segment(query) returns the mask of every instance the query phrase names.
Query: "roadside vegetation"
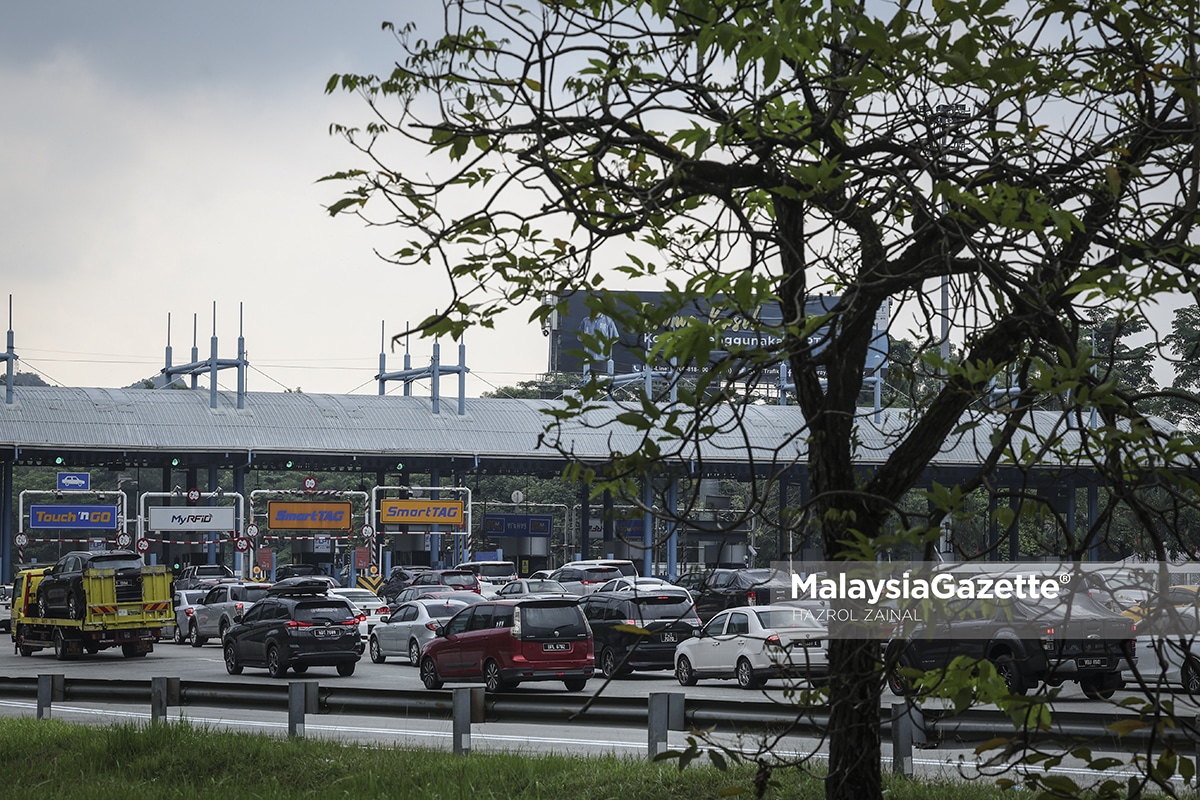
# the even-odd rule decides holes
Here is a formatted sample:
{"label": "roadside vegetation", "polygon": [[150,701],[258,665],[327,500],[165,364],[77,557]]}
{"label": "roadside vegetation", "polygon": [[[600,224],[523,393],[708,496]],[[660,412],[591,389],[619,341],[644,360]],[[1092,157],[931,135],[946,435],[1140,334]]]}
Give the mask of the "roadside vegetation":
{"label": "roadside vegetation", "polygon": [[[466,757],[438,751],[401,749],[208,730],[183,722],[159,725],[78,726],[54,720],[0,719],[0,747],[9,757],[0,761],[0,782],[7,796],[26,796],[56,786],[78,798],[113,800],[172,798],[239,800],[243,798],[405,798],[409,800],[444,798],[558,800],[682,800],[755,795],[753,767],[730,767],[726,772],[697,762],[681,772],[675,762],[652,764],[636,759],[473,753]],[[899,800],[991,800],[1005,793],[990,784],[885,779],[887,796]],[[819,798],[825,795],[820,779],[791,769],[775,773],[764,795],[769,798]]]}

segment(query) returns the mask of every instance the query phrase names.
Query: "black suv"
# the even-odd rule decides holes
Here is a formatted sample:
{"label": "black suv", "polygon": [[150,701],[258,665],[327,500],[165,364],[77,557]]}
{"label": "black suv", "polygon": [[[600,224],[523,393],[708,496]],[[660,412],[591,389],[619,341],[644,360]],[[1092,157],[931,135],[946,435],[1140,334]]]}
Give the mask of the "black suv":
{"label": "black suv", "polygon": [[682,584],[691,591],[695,599],[697,611],[702,620],[707,621],[723,609],[751,605],[767,605],[791,599],[790,582],[787,576],[775,570],[766,568],[739,569],[719,568],[700,573],[704,578],[697,578],[694,574],[683,580]]}
{"label": "black suv", "polygon": [[[668,588],[660,591],[630,590],[591,593],[582,598],[580,604],[593,633],[596,665],[607,679],[636,670],[673,670],[676,644],[691,637],[701,625],[690,596],[685,590]],[[632,631],[634,627],[651,632],[643,634]]]}
{"label": "black suv", "polygon": [[394,601],[401,590],[408,587],[416,576],[421,571],[418,567],[406,566],[393,566],[380,589],[379,594],[390,602]]}
{"label": "black suv", "polygon": [[272,585],[266,597],[256,602],[246,613],[234,617],[235,624],[227,630],[224,642],[224,658],[228,673],[238,675],[247,667],[265,667],[272,677],[281,678],[290,669],[303,674],[311,666],[336,666],[339,676],[351,676],[364,650],[358,627],[363,618],[347,598],[328,594],[329,583],[325,580],[309,578],[290,578]]}
{"label": "black suv", "polygon": [[893,639],[885,645],[884,658],[890,688],[896,695],[912,694],[911,671],[940,670],[959,656],[990,661],[1013,695],[1023,695],[1043,682],[1055,687],[1069,680],[1076,681],[1089,699],[1108,699],[1125,684],[1121,673],[1136,661],[1133,620],[1110,611],[1081,592],[1055,606],[1052,601],[1000,600],[987,604],[974,600],[950,600],[940,620],[919,624],[906,639]]}
{"label": "black suv", "polygon": [[43,618],[62,615],[70,619],[82,619],[88,602],[84,594],[82,575],[85,570],[92,569],[115,570],[115,602],[137,602],[142,600],[142,574],[143,560],[136,552],[124,550],[107,550],[103,551],[73,551],[64,555],[47,571],[37,587],[37,600],[38,616]]}

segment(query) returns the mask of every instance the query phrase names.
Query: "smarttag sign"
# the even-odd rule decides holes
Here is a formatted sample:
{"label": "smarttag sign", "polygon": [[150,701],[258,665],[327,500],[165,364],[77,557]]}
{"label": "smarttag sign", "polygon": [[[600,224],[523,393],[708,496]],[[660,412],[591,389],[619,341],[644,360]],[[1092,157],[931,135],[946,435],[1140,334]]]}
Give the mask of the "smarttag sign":
{"label": "smarttag sign", "polygon": [[148,528],[152,531],[230,531],[236,528],[236,509],[231,506],[218,507],[190,506],[149,506]]}
{"label": "smarttag sign", "polygon": [[81,505],[31,505],[29,527],[33,529],[56,529],[117,530],[118,512],[117,506]]}
{"label": "smarttag sign", "polygon": [[268,505],[269,528],[273,530],[349,530],[352,526],[352,511],[350,502],[335,502],[331,503],[270,501]]}
{"label": "smarttag sign", "polygon": [[380,502],[380,521],[384,524],[428,524],[462,526],[464,522],[464,505],[461,500],[399,499],[385,499]]}

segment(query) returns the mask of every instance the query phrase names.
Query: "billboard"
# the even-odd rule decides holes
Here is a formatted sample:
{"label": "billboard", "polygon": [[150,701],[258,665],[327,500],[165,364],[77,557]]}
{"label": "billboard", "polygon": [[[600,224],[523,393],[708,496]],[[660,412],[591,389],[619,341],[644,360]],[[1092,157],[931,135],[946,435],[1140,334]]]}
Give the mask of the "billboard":
{"label": "billboard", "polygon": [[490,537],[519,536],[549,537],[552,533],[553,523],[553,515],[540,515],[497,513],[488,513],[484,516],[483,525],[483,531]]}
{"label": "billboard", "polygon": [[296,502],[270,501],[268,505],[268,527],[273,530],[348,530],[352,525],[351,502]]}
{"label": "billboard", "polygon": [[236,510],[233,506],[211,507],[149,506],[148,529],[152,531],[231,531],[236,529]]}
{"label": "billboard", "polygon": [[[586,293],[580,292],[568,298],[567,312],[559,317],[556,341],[558,359],[551,361],[559,372],[582,373],[586,361],[594,372],[606,372],[609,357],[614,361],[614,374],[629,374],[646,370],[646,357],[661,335],[669,330],[684,327],[690,319],[707,320],[718,317],[724,320],[726,326],[722,333],[722,347],[714,347],[714,358],[730,350],[748,348],[777,351],[781,344],[782,311],[777,303],[764,303],[750,314],[740,316],[730,309],[714,308],[704,300],[693,300],[669,320],[666,326],[654,331],[622,331],[614,319],[606,314],[590,312],[585,303]],[[890,303],[885,303],[874,324],[872,340],[865,367],[867,374],[886,368],[889,351],[887,328]],[[665,292],[612,292],[618,308],[629,309],[635,303],[645,306],[663,306],[667,301]],[[806,315],[821,316],[836,306],[840,296],[811,296],[806,303]],[[821,330],[809,338],[815,352],[819,353],[823,346]],[[763,369],[762,376],[773,378],[780,376],[777,362]],[[702,365],[681,365],[685,372],[696,372]],[[654,364],[651,368],[659,372],[667,369],[665,364]],[[586,344],[581,335],[591,336]]]}
{"label": "billboard", "polygon": [[385,499],[380,501],[380,523],[386,525],[408,524],[423,525],[442,525],[463,526],[465,521],[463,500],[404,499]]}
{"label": "billboard", "polygon": [[29,529],[115,530],[118,526],[118,510],[116,506],[109,506],[73,504],[69,505],[30,505]]}

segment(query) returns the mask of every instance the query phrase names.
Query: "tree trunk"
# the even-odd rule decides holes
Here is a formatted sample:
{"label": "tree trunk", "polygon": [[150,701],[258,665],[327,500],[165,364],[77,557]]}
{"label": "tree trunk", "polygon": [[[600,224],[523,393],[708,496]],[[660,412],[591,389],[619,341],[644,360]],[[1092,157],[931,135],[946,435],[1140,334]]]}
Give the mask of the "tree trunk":
{"label": "tree trunk", "polygon": [[825,792],[827,800],[882,800],[881,772],[880,707],[882,687],[879,640],[831,640],[829,651],[831,679],[830,683],[829,770]]}

